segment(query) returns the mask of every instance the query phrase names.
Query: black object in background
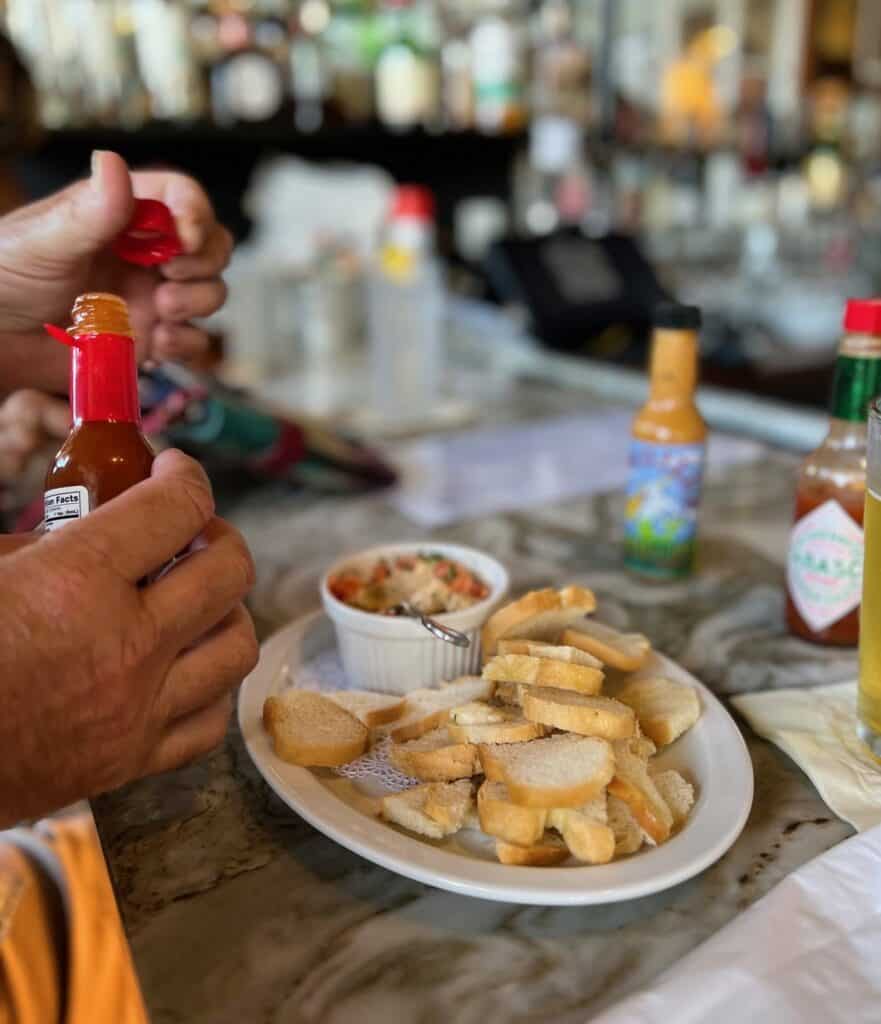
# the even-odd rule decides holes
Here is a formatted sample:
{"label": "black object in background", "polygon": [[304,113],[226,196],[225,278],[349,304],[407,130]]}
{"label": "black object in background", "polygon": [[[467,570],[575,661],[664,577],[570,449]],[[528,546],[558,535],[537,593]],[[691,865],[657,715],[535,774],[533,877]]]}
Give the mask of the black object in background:
{"label": "black object in background", "polygon": [[593,238],[576,228],[567,228],[539,238],[507,239],[494,243],[487,256],[486,271],[495,292],[503,303],[515,303],[528,311],[532,331],[549,347],[568,352],[607,358],[626,363],[643,362],[654,306],[672,298],[663,288],[649,263],[632,237],[615,233]]}

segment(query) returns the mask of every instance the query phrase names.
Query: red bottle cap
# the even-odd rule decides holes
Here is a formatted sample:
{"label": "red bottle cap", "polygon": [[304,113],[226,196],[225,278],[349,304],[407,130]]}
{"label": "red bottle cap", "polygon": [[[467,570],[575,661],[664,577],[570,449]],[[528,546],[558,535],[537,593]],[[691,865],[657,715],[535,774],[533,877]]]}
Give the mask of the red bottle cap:
{"label": "red bottle cap", "polygon": [[844,328],[847,332],[874,335],[881,335],[881,299],[848,299],[846,306],[844,320]]}
{"label": "red bottle cap", "polygon": [[89,333],[75,336],[57,326],[45,324],[45,328],[52,338],[72,347],[70,395],[72,417],[75,424],[92,421],[140,423],[140,406],[137,387],[137,369],[133,339],[129,335],[109,333]]}
{"label": "red bottle cap", "polygon": [[135,202],[135,212],[127,228],[113,242],[113,252],[127,262],[147,267],[163,263],[181,254],[183,247],[177,232],[172,213],[166,205],[156,200],[139,198]]}
{"label": "red bottle cap", "polygon": [[430,190],[421,186],[413,185],[403,185],[396,188],[391,209],[391,218],[411,218],[426,221],[433,221],[435,210],[434,198]]}

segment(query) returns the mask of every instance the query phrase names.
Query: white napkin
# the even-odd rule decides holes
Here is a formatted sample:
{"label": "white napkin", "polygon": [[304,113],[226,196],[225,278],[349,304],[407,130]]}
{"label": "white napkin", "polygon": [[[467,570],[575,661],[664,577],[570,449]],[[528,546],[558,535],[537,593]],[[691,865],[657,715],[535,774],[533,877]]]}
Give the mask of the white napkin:
{"label": "white napkin", "polygon": [[594,1020],[596,1024],[742,1024],[748,1022],[782,1024],[866,1024],[881,1019],[881,970],[877,969],[881,939],[881,827],[844,842],[792,874],[759,901],[652,983],[651,988],[628,998]]}
{"label": "white napkin", "polygon": [[756,733],[776,744],[788,754],[810,778],[829,809],[860,832],[881,824],[881,765],[858,738],[856,712],[857,684],[851,682],[822,687],[773,691],[734,697],[731,702],[747,720]]}

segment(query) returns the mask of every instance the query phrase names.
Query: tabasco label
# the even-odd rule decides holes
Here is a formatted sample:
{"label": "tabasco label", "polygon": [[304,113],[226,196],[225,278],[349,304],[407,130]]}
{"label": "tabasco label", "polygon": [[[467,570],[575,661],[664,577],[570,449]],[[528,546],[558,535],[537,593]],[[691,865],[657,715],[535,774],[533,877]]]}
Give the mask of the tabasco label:
{"label": "tabasco label", "polygon": [[864,532],[835,499],[830,499],[797,522],[791,535],[787,569],[787,579],[790,595],[800,615],[814,632],[820,632],[850,613],[859,606],[861,600]]}

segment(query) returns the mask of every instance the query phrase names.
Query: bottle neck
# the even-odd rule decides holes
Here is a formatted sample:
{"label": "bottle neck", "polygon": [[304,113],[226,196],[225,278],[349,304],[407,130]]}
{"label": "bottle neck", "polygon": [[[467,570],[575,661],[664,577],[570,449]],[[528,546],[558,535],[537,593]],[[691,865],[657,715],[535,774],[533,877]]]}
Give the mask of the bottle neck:
{"label": "bottle neck", "polygon": [[137,384],[137,370],[133,339],[128,335],[107,333],[90,333],[76,336],[76,343],[72,350],[70,399],[74,425],[95,421],[141,423]]}
{"label": "bottle neck", "polygon": [[865,424],[868,416],[868,407],[873,398],[881,394],[881,338],[867,335],[847,335],[841,344],[835,367],[830,412],[833,419],[854,424]]}
{"label": "bottle neck", "polygon": [[697,384],[698,358],[698,339],[695,330],[656,329],[653,335],[650,368],[650,401],[654,403],[662,402],[668,404],[692,402]]}

